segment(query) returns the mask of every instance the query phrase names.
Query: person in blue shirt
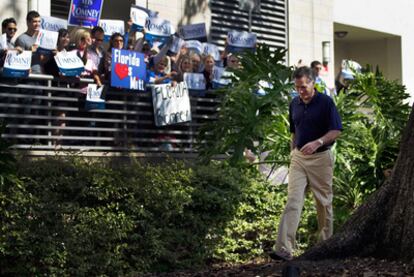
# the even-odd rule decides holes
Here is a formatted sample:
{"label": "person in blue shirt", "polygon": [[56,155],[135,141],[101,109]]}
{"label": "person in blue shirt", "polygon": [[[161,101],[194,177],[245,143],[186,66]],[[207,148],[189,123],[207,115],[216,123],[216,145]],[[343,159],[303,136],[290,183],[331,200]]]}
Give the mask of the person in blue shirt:
{"label": "person in blue shirt", "polygon": [[168,73],[166,71],[167,66],[168,68],[169,62],[168,58],[169,57],[165,56],[159,60],[159,62],[154,65],[153,70],[149,70],[147,73],[147,83],[158,84],[166,84],[171,83],[171,80],[178,74],[174,71],[172,71]]}
{"label": "person in blue shirt", "polygon": [[342,125],[340,117],[333,101],[329,96],[319,92],[315,89],[315,75],[311,68],[305,66],[296,69],[293,75],[295,87],[298,94],[290,103],[289,114],[290,131],[292,135],[291,144],[291,160],[289,169],[288,196],[286,206],[281,218],[274,252],[270,253],[271,259],[291,260],[293,251],[295,247],[295,239],[307,187],[312,191],[316,203],[319,231],[319,238],[323,240],[328,239],[333,234],[333,217],[332,204],[333,194],[332,190],[333,168],[333,157],[330,149],[342,131]]}

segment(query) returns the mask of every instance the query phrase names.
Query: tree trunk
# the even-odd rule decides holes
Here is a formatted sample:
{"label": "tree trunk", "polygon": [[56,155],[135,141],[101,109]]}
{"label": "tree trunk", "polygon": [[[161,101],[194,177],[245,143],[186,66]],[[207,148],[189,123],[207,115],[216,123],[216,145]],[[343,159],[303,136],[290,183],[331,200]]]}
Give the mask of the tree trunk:
{"label": "tree trunk", "polygon": [[337,258],[342,258],[350,256],[368,256],[404,260],[409,261],[414,260],[414,105],[400,146],[400,152],[391,176],[381,187],[378,191],[371,196],[351,217],[344,225],[339,232],[327,241],[322,242],[309,250],[299,257],[300,260],[313,260]]}

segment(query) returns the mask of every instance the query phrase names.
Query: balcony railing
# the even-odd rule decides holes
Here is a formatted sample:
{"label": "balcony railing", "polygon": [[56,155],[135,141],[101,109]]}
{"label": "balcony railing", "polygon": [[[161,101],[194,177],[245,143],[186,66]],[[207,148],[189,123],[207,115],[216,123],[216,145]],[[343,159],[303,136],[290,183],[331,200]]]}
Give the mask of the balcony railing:
{"label": "balcony railing", "polygon": [[27,151],[29,155],[47,155],[59,153],[73,153],[92,156],[125,154],[149,156],[167,152],[176,154],[196,155],[196,139],[200,126],[207,122],[215,119],[219,101],[212,92],[207,92],[205,97],[191,97],[192,122],[162,127],[155,127],[151,92],[139,92],[109,88],[106,92],[106,110],[84,110],[85,96],[80,88],[93,80],[88,79],[59,81],[47,75],[31,75],[30,78],[22,80],[4,79],[0,80],[0,118],[6,122],[6,132],[1,135],[13,143],[12,149]]}

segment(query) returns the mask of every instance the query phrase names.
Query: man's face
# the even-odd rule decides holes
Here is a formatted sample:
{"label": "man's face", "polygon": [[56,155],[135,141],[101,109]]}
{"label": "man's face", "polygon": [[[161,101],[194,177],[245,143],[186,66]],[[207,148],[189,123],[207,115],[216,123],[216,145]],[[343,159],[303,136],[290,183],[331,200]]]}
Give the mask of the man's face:
{"label": "man's face", "polygon": [[16,34],[17,28],[17,27],[15,23],[8,23],[5,29],[5,32],[7,36],[7,38],[11,39]]}
{"label": "man's face", "polygon": [[315,74],[315,76],[319,76],[322,70],[322,64],[320,64],[316,65],[314,68],[313,66],[313,70]]}
{"label": "man's face", "polygon": [[295,88],[298,93],[300,98],[306,103],[307,103],[311,100],[315,93],[314,86],[314,82],[307,77],[305,76],[303,76],[303,77],[295,79]]}
{"label": "man's face", "polygon": [[27,26],[29,31],[39,31],[40,29],[41,23],[41,19],[40,17],[36,17],[34,18],[30,21],[27,22]]}
{"label": "man's face", "polygon": [[93,39],[93,44],[98,47],[102,45],[104,40],[104,33],[102,32],[96,32]]}

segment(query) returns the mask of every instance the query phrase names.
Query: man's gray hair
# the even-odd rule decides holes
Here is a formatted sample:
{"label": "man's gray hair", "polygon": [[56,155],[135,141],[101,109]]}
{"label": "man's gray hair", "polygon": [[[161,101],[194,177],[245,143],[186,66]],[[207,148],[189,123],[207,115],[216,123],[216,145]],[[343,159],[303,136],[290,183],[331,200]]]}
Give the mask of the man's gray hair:
{"label": "man's gray hair", "polygon": [[315,75],[313,71],[310,67],[306,66],[302,66],[304,67],[300,67],[295,70],[292,77],[294,78],[292,79],[298,79],[303,77],[307,77],[310,80],[314,82],[315,80]]}

